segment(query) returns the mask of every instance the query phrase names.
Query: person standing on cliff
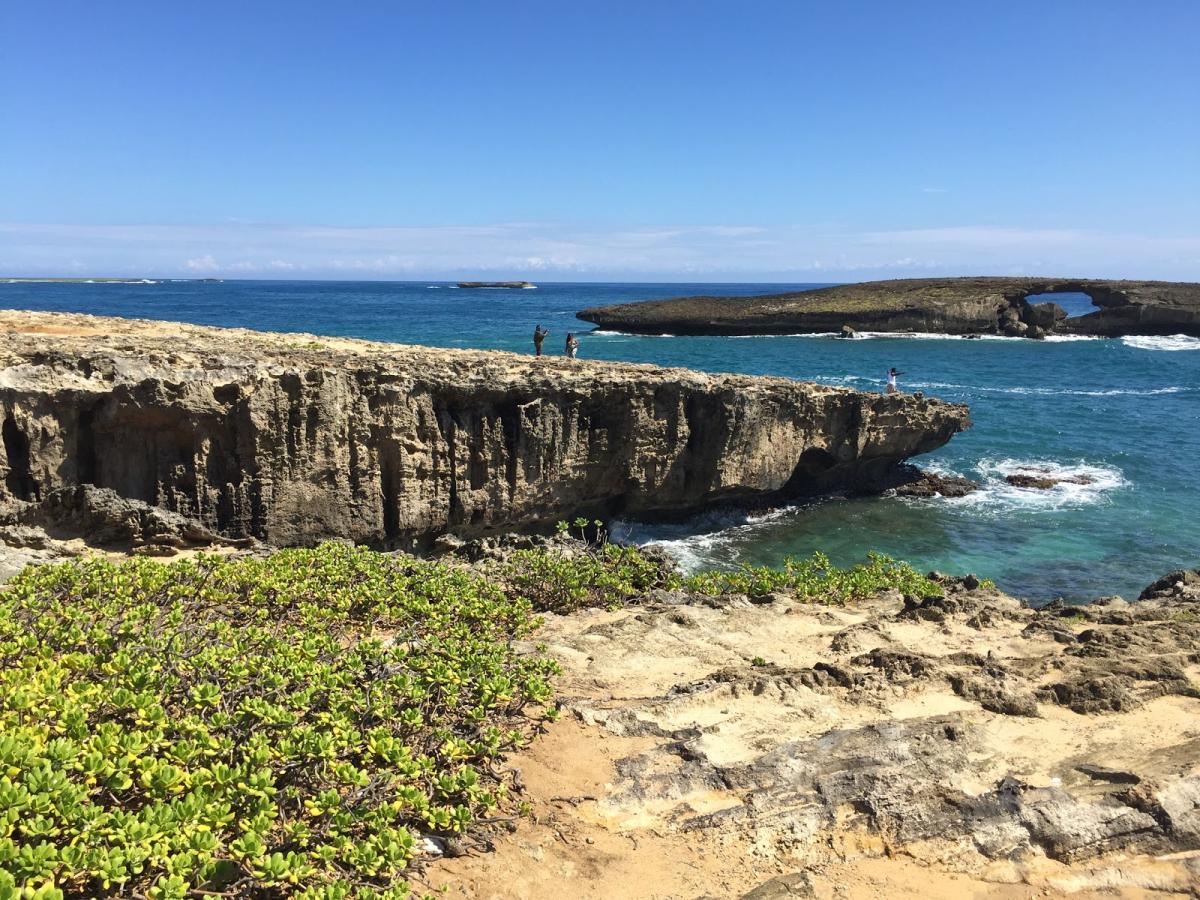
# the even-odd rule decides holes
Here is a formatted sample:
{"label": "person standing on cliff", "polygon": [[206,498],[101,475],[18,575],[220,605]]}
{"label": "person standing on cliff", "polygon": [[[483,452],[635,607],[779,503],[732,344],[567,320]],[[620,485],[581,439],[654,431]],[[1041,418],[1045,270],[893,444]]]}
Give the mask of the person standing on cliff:
{"label": "person standing on cliff", "polygon": [[886,393],[891,394],[898,393],[897,377],[906,373],[898,372],[896,368],[892,367],[889,371],[887,377],[887,384]]}
{"label": "person standing on cliff", "polygon": [[535,348],[535,355],[541,357],[544,338],[549,334],[548,330],[541,328],[540,323],[535,326],[535,330],[533,334],[533,341]]}
{"label": "person standing on cliff", "polygon": [[579,346],[579,342],[573,333],[567,333],[565,352],[567,357],[574,360]]}

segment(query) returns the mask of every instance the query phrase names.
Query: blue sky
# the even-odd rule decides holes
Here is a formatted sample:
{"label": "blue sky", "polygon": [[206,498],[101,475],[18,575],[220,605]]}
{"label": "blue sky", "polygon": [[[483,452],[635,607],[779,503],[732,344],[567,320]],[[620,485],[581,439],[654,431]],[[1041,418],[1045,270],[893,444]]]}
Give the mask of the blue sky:
{"label": "blue sky", "polygon": [[179,274],[307,278],[533,277],[548,280],[835,280],[939,274],[1030,273],[1200,279],[1200,5],[1196,0],[1004,2],[561,2],[116,2],[9,2],[0,14],[0,274]]}

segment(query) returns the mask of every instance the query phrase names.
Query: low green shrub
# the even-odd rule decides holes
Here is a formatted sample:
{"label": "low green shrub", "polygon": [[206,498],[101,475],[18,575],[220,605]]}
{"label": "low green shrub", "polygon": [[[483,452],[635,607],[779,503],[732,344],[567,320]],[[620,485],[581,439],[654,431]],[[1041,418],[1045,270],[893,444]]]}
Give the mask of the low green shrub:
{"label": "low green shrub", "polygon": [[213,556],[167,564],[138,559],[115,565],[102,559],[26,569],[0,595],[0,898],[140,897],[164,900],[221,892],[225,897],[322,899],[409,897],[406,876],[424,834],[452,836],[511,803],[496,765],[500,754],[526,741],[550,695],[554,663],[538,655],[518,655],[511,644],[537,624],[530,604],[469,573],[436,563],[407,561],[336,543],[314,549],[280,551],[267,558],[224,561]]}
{"label": "low green shrub", "polygon": [[640,596],[657,587],[678,586],[678,577],[663,570],[658,562],[649,558],[635,547],[604,543],[566,554],[554,549],[515,550],[508,559],[501,576],[512,592],[529,600],[537,610],[563,613],[589,606],[615,606]]}
{"label": "low green shrub", "polygon": [[640,597],[655,589],[682,590],[709,595],[740,594],[759,596],[776,591],[787,591],[806,601],[838,605],[865,599],[883,588],[923,597],[941,595],[943,588],[905,563],[871,552],[867,562],[847,568],[835,567],[826,555],[818,551],[806,559],[787,558],[781,568],[744,565],[731,571],[711,570],[684,577],[636,547],[609,543],[600,523],[579,519],[570,525],[559,523],[559,534],[579,537],[574,546],[566,549],[551,547],[514,551],[496,574],[513,594],[529,599],[536,610],[563,613],[588,606],[617,606]]}
{"label": "low green shrub", "polygon": [[806,601],[838,605],[865,599],[882,589],[895,589],[904,593],[924,597],[940,595],[944,591],[936,582],[919,573],[908,564],[871,552],[868,561],[845,569],[834,566],[825,554],[816,551],[810,558],[799,560],[789,557],[782,568],[761,567],[744,565],[734,571],[708,571],[683,579],[684,590],[711,595],[735,593],[759,596],[776,591],[787,591]]}

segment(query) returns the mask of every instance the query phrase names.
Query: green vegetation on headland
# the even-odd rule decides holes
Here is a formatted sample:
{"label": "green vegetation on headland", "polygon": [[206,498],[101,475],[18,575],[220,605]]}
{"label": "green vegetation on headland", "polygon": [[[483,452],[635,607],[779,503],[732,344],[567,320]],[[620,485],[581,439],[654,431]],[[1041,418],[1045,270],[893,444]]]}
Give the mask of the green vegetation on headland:
{"label": "green vegetation on headland", "polygon": [[141,896],[152,900],[219,895],[255,898],[408,898],[410,873],[430,839],[471,840],[473,827],[523,811],[498,763],[553,715],[551,679],[558,667],[541,652],[520,652],[513,643],[537,628],[537,611],[623,603],[657,589],[757,594],[784,589],[813,602],[846,603],[888,586],[926,597],[940,592],[938,585],[903,564],[873,555],[869,563],[843,571],[819,555],[775,570],[754,568],[682,578],[664,558],[602,542],[521,549],[472,571],[463,565],[424,561],[337,544],[233,559],[206,556],[167,564],[137,558],[118,564],[99,559],[28,568],[0,593],[0,900]]}

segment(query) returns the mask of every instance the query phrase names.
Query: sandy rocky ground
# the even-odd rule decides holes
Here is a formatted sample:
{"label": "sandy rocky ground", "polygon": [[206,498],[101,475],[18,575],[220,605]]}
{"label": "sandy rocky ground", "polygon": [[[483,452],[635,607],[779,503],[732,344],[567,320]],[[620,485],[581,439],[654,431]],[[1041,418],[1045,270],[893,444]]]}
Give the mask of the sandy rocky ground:
{"label": "sandy rocky ground", "polygon": [[452,897],[491,898],[892,898],[1156,897],[1200,894],[1200,572],[1180,572],[1149,587],[1138,604],[1111,597],[1086,607],[1033,610],[971,579],[945,579],[945,598],[921,602],[886,593],[851,609],[804,605],[787,596],[708,598],[661,592],[630,608],[549,617],[538,637],[562,663],[563,717],[530,750],[514,760],[536,818],[494,838],[494,851],[441,859],[425,871],[425,882]]}

